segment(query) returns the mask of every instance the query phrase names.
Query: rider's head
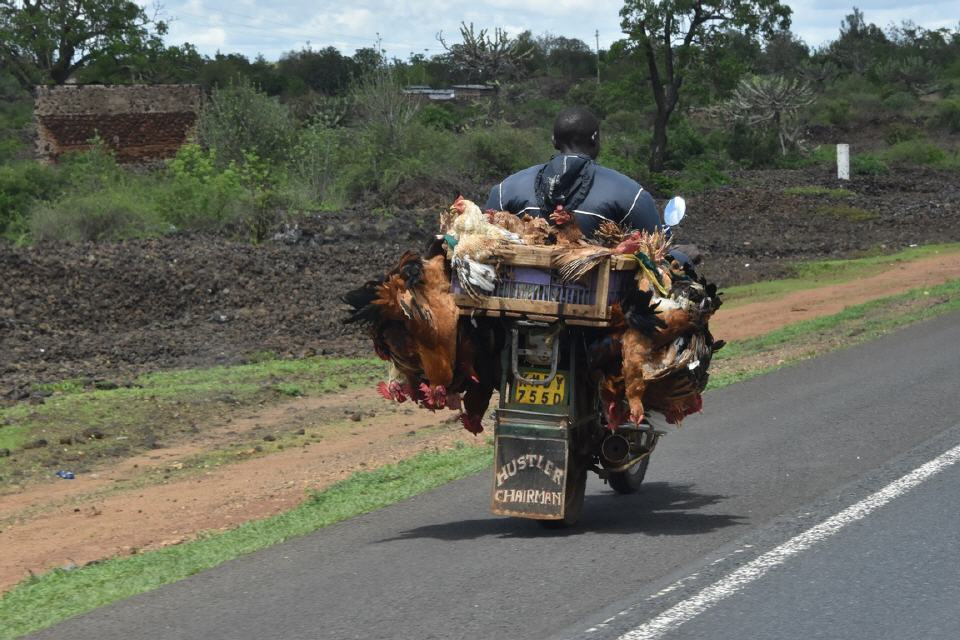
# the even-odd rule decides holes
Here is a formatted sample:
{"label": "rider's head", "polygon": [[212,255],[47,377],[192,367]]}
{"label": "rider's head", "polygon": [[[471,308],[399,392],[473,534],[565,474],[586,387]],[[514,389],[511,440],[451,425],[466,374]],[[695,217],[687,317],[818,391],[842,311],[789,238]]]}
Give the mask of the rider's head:
{"label": "rider's head", "polygon": [[562,153],[583,154],[595,159],[600,152],[600,144],[599,121],[590,111],[582,107],[574,107],[565,108],[557,117],[554,123],[553,134],[553,143],[555,148]]}

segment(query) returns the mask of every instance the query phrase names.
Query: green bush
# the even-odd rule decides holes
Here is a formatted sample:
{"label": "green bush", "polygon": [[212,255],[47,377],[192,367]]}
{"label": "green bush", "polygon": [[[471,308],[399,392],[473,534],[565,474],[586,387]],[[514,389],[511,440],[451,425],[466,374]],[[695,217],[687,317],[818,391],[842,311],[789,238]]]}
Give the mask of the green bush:
{"label": "green bush", "polygon": [[421,108],[417,116],[418,121],[425,126],[443,130],[455,130],[459,124],[458,119],[452,110],[441,105],[427,104]]}
{"label": "green bush", "polygon": [[888,145],[894,145],[901,142],[918,139],[923,136],[923,132],[917,126],[901,123],[894,123],[888,127],[885,136],[885,140]]}
{"label": "green bush", "polygon": [[505,125],[497,125],[491,128],[471,130],[466,134],[463,147],[467,162],[467,170],[472,175],[488,179],[500,179],[521,169],[545,161],[550,155],[551,151],[548,144],[549,136],[536,130],[518,130]]}
{"label": "green bush", "polygon": [[327,127],[320,121],[312,123],[300,131],[296,145],[293,149],[291,160],[293,176],[306,188],[310,198],[316,203],[321,204],[330,200],[334,197],[333,189],[345,158],[345,154],[352,136],[348,129]]}
{"label": "green bush", "polygon": [[856,175],[878,175],[887,173],[889,169],[888,165],[882,160],[875,155],[867,154],[853,154],[851,161],[851,171]]}
{"label": "green bush", "polygon": [[884,154],[885,158],[890,162],[897,163],[934,166],[947,160],[947,155],[941,148],[926,140],[915,139],[897,143],[891,146]]}
{"label": "green bush", "polygon": [[936,122],[940,125],[955,133],[960,132],[960,98],[952,98],[941,101],[936,108]]}
{"label": "green bush", "polygon": [[852,112],[850,103],[846,99],[838,98],[824,98],[817,101],[812,108],[812,112],[811,120],[816,124],[844,127],[851,123],[852,117]]}
{"label": "green bush", "polygon": [[73,242],[99,241],[156,235],[165,231],[167,227],[153,205],[140,188],[115,185],[109,189],[92,193],[71,193],[51,202],[39,203],[33,207],[29,221],[30,236],[36,242],[62,241]]}
{"label": "green bush", "polygon": [[775,163],[780,153],[780,149],[776,136],[772,133],[748,126],[742,123],[736,123],[726,143],[726,150],[730,157],[745,167],[752,168],[766,167]]}
{"label": "green bush", "polygon": [[243,186],[240,173],[233,164],[221,170],[217,165],[214,150],[205,150],[195,144],[187,144],[180,149],[175,157],[168,162],[166,179],[158,186],[155,197],[164,221],[176,228],[209,232],[222,231],[236,226],[238,217],[249,205],[248,195]]}
{"label": "green bush", "polygon": [[675,118],[670,124],[668,131],[668,141],[666,158],[664,164],[665,168],[679,170],[684,168],[691,160],[700,156],[705,152],[706,146],[704,138],[687,120]]}
{"label": "green bush", "polygon": [[676,195],[688,195],[701,192],[709,188],[729,184],[729,178],[715,161],[705,158],[698,158],[688,162],[686,167],[683,171],[654,174],[650,177],[650,183],[660,195],[668,197]]}
{"label": "green bush", "polygon": [[919,104],[916,98],[912,93],[902,91],[893,93],[884,99],[882,103],[883,107],[888,111],[893,113],[902,114]]}
{"label": "green bush", "polygon": [[29,210],[34,201],[51,199],[60,191],[63,181],[61,177],[52,167],[35,162],[26,161],[19,163],[0,165],[0,234],[16,234],[24,231]]}
{"label": "green bush", "polygon": [[634,134],[618,133],[603,133],[600,154],[598,158],[599,163],[636,179],[640,179],[646,175],[648,158],[650,151],[651,136],[649,132]]}
{"label": "green bush", "polygon": [[242,163],[246,152],[252,151],[268,162],[280,165],[287,159],[294,141],[295,123],[286,106],[247,83],[241,83],[222,88],[214,88],[209,99],[205,102],[198,121],[197,130],[200,142],[206,147],[215,150],[217,161],[221,167],[234,163]]}

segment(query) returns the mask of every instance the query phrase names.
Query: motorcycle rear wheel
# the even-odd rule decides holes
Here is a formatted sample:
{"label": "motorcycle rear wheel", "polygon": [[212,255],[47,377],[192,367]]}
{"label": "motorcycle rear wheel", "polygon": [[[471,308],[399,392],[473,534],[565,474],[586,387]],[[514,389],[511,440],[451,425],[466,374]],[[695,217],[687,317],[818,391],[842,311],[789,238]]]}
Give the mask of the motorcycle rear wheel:
{"label": "motorcycle rear wheel", "polygon": [[610,472],[608,479],[608,483],[613,490],[620,494],[633,494],[638,491],[646,474],[649,463],[649,456],[625,471],[619,472]]}
{"label": "motorcycle rear wheel", "polygon": [[541,526],[548,529],[560,529],[572,526],[579,521],[585,497],[585,490],[587,478],[587,470],[585,464],[575,464],[571,461],[566,480],[564,518],[556,520],[538,520]]}

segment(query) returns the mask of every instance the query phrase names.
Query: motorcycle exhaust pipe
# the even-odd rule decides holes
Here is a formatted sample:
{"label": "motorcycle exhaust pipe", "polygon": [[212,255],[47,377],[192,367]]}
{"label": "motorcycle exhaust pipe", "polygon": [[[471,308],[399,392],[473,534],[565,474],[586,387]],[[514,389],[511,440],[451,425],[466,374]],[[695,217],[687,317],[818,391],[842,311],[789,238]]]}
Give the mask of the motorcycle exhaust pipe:
{"label": "motorcycle exhaust pipe", "polygon": [[626,461],[630,453],[630,442],[624,437],[617,434],[610,434],[601,442],[601,453],[608,462],[615,464],[620,464]]}

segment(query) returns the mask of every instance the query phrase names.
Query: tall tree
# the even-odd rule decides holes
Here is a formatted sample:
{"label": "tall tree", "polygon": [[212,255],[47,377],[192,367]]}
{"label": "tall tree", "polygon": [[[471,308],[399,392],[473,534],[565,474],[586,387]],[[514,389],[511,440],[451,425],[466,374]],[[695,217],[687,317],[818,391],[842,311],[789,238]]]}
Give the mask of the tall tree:
{"label": "tall tree", "polygon": [[533,54],[534,47],[509,36],[506,31],[498,27],[490,34],[486,28],[476,31],[473,24],[462,23],[460,30],[462,43],[448,45],[442,34],[438,34],[437,38],[449,55],[455,67],[466,71],[478,80],[491,83],[495,88],[493,99],[491,103],[491,116],[495,119],[500,117],[499,87],[502,81],[520,74],[522,61]]}
{"label": "tall tree", "polygon": [[694,59],[697,48],[707,46],[725,31],[732,29],[740,30],[752,37],[759,33],[770,35],[777,29],[789,29],[791,9],[775,0],[627,0],[621,11],[621,26],[634,46],[644,54],[648,69],[648,76],[656,107],[653,139],[649,161],[651,171],[662,171],[667,149],[667,125],[679,101],[681,85]]}
{"label": "tall tree", "polygon": [[145,48],[152,38],[166,33],[166,24],[151,17],[136,3],[126,0],[0,0],[0,59],[16,76],[23,86],[39,83],[63,84],[75,73],[105,54],[119,55],[125,51],[132,51]]}

